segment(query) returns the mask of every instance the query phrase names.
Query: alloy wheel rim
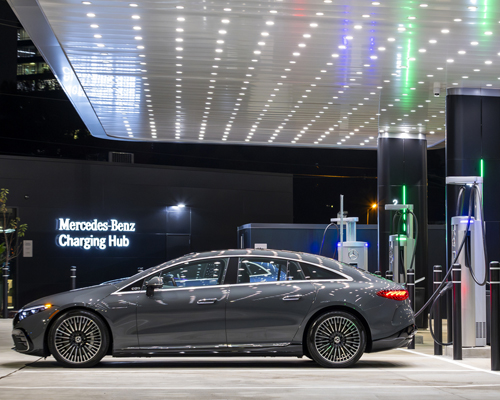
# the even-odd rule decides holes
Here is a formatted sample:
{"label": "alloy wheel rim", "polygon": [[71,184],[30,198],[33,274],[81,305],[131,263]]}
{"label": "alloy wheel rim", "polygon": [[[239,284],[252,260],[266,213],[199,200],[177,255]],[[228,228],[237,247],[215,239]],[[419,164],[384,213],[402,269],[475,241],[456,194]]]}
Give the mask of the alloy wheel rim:
{"label": "alloy wheel rim", "polygon": [[83,363],[92,359],[99,351],[102,345],[102,336],[100,328],[93,319],[85,316],[73,316],[63,320],[56,331],[54,341],[55,347],[60,356],[69,362],[74,363]]}
{"label": "alloy wheel rim", "polygon": [[354,357],[358,352],[361,345],[361,336],[360,331],[353,321],[345,317],[340,316],[336,316],[325,319],[319,326],[314,337],[316,349],[323,358],[334,363],[339,363],[348,361]]}

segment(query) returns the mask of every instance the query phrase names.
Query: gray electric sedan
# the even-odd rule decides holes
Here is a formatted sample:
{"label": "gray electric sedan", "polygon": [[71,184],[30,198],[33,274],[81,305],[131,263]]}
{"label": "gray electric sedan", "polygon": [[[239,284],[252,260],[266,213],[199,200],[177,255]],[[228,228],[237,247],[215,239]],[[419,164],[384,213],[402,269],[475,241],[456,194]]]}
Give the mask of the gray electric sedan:
{"label": "gray electric sedan", "polygon": [[364,352],[373,352],[405,346],[415,336],[414,316],[409,303],[407,290],[395,283],[328,258],[311,254],[284,251],[243,249],[193,253],[149,269],[129,278],[49,296],[32,302],[19,311],[14,320],[13,338],[17,352],[39,356],[52,356],[65,367],[89,367],[95,365],[106,355],[118,357],[189,356],[308,356],[324,367],[348,367],[357,362]]}

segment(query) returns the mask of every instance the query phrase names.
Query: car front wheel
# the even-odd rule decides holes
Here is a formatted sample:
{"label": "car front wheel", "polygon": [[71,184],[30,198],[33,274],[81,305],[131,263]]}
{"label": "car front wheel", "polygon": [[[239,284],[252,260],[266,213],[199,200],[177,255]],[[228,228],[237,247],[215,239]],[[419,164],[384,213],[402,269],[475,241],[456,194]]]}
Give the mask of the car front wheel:
{"label": "car front wheel", "polygon": [[318,317],[313,323],[309,329],[307,337],[307,344],[308,350],[312,358],[319,364],[324,367],[349,367],[355,364],[363,354],[366,346],[366,332],[361,322],[353,315],[347,312],[339,311],[332,311]]}
{"label": "car front wheel", "polygon": [[90,367],[96,365],[104,356],[107,352],[109,343],[109,334],[106,326],[102,318],[91,312],[83,310],[74,310],[64,314],[56,320],[50,329],[48,337],[48,346],[51,353],[57,361],[66,367]]}

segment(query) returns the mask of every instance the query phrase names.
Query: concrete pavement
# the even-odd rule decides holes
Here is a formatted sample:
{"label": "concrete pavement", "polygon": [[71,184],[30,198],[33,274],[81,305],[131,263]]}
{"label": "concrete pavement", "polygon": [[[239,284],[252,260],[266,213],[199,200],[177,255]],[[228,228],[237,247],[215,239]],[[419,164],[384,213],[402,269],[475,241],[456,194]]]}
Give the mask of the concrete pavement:
{"label": "concrete pavement", "polygon": [[96,367],[89,369],[66,369],[58,365],[52,357],[44,359],[22,355],[11,350],[12,344],[10,335],[12,320],[0,320],[0,399],[134,399],[141,398],[198,399],[302,399],[306,398],[361,399],[400,399],[404,397],[426,396],[442,399],[500,399],[500,373],[490,371],[490,359],[472,359],[456,362],[449,358],[432,356],[432,342],[424,336],[424,344],[417,346],[416,350],[398,350],[364,355],[354,368],[344,369],[323,369],[306,358],[177,358],[127,359],[107,357]]}

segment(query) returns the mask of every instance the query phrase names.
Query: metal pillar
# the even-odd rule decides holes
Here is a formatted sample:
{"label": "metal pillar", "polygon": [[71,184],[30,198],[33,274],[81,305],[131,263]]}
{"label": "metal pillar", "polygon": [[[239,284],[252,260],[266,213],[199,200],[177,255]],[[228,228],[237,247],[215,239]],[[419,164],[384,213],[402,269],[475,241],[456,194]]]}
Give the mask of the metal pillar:
{"label": "metal pillar", "polygon": [[[398,204],[413,204],[415,214],[418,220],[418,240],[414,267],[416,276],[427,278],[418,286],[425,290],[424,298],[428,298],[432,292],[432,272],[428,265],[428,223],[427,200],[427,142],[424,135],[416,134],[403,134],[381,133],[378,138],[378,176],[377,180],[378,192],[377,204],[382,205],[393,204],[395,199]],[[379,206],[378,211],[379,268],[384,275],[389,265],[389,238],[392,228],[392,213]],[[425,329],[428,323],[427,318],[419,317],[418,326]]]}
{"label": "metal pillar", "polygon": [[[500,260],[500,248],[497,234],[500,224],[500,209],[497,203],[500,193],[500,186],[497,182],[500,160],[498,149],[500,145],[500,136],[497,131],[500,124],[500,90],[496,89],[468,88],[451,88],[447,90],[446,105],[446,176],[482,176],[484,181],[484,190],[482,198],[484,209],[485,230],[488,236],[487,249],[489,260]],[[456,216],[456,204],[459,186],[446,186],[446,193],[447,204],[446,213],[446,219],[449,223],[451,217]],[[449,245],[448,266],[453,262],[451,254],[451,229],[449,226],[447,240]],[[463,214],[467,213],[467,200],[464,206]]]}

